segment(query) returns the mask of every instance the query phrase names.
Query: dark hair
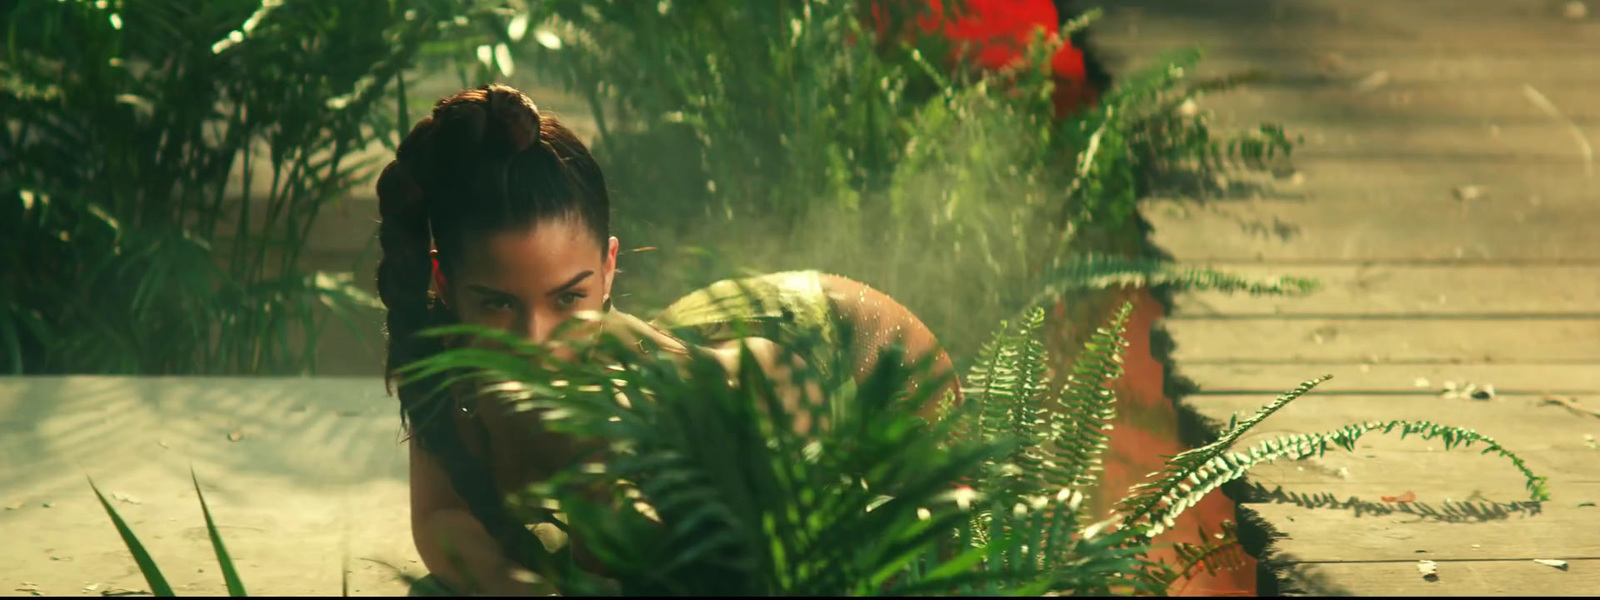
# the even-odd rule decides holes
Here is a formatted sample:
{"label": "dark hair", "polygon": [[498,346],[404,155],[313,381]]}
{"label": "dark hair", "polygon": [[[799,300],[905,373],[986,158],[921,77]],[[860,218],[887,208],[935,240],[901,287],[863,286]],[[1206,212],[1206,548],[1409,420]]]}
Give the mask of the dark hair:
{"label": "dark hair", "polygon": [[[429,250],[438,249],[441,269],[447,277],[454,271],[464,242],[470,237],[523,228],[552,219],[577,219],[589,229],[604,252],[609,235],[609,197],[600,169],[583,143],[556,119],[541,115],[532,101],[516,89],[502,85],[491,85],[446,97],[410,131],[377,181],[382,257],[377,270],[377,287],[387,312],[388,350],[385,381],[394,386],[399,368],[444,350],[440,341],[416,335],[426,328],[453,322],[453,316],[429,290],[433,266]],[[531,537],[526,528],[512,522],[495,488],[487,466],[471,457],[455,430],[451,399],[436,393],[438,381],[401,382],[398,391],[402,416],[418,443],[441,461],[460,495],[513,559]]]}

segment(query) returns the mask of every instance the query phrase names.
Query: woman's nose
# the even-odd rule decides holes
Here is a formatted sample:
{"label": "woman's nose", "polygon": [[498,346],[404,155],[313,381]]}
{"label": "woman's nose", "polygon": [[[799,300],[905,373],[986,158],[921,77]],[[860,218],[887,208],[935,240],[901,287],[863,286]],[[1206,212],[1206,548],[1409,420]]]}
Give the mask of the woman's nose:
{"label": "woman's nose", "polygon": [[527,342],[535,344],[543,344],[548,336],[548,331],[544,324],[545,320],[533,312],[528,310],[513,325],[511,333],[518,336]]}

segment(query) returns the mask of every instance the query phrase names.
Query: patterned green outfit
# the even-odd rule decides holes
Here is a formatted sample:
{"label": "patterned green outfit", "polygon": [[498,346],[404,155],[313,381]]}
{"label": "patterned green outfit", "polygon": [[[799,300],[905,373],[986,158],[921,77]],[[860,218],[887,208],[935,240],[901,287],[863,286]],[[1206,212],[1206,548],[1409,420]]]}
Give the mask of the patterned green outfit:
{"label": "patterned green outfit", "polygon": [[762,337],[795,352],[819,373],[824,389],[837,389],[849,375],[849,369],[842,364],[841,339],[845,334],[833,302],[824,290],[820,273],[815,271],[793,271],[768,274],[744,279],[719,281],[679,299],[655,318],[654,324],[691,343],[708,345],[749,337]]}

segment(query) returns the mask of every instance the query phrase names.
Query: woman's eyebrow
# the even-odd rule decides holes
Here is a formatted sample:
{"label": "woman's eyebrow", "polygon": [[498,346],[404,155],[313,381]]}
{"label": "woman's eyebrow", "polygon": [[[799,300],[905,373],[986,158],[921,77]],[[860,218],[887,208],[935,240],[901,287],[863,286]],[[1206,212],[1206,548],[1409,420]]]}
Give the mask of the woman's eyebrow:
{"label": "woman's eyebrow", "polygon": [[594,270],[587,270],[570,279],[566,282],[546,293],[546,295],[556,295],[562,293],[575,286],[594,274]]}
{"label": "woman's eyebrow", "polygon": [[480,285],[475,284],[471,284],[467,286],[467,288],[477,293],[487,296],[494,296],[513,297],[514,294]]}

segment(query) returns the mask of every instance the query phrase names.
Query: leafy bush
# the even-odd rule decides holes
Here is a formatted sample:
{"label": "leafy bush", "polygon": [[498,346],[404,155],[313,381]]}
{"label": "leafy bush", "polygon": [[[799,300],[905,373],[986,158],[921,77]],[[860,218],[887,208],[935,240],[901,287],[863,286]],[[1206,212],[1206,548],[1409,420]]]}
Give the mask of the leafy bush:
{"label": "leafy bush", "polygon": [[[1039,40],[1026,63],[1002,73],[973,73],[946,59],[953,50],[936,37],[885,39],[862,1],[524,2],[419,0],[342,3],[228,0],[198,8],[173,0],[19,3],[0,10],[9,33],[0,96],[7,126],[0,134],[0,213],[5,215],[0,357],[11,372],[293,373],[314,365],[317,336],[331,321],[375,305],[346,274],[306,272],[304,242],[316,219],[372,173],[356,152],[384,143],[412,119],[405,75],[453,68],[465,87],[512,75],[514,60],[563,83],[586,100],[600,128],[595,147],[612,175],[625,240],[663,252],[628,255],[624,285],[641,313],[666,304],[684,290],[751,269],[821,268],[871,282],[924,316],[950,348],[970,353],[985,334],[980,324],[1011,313],[1029,297],[1052,262],[1088,251],[1138,255],[1140,236],[1128,223],[1135,200],[1176,172],[1203,174],[1234,164],[1258,165],[1290,148],[1274,125],[1243,135],[1214,135],[1202,118],[1171,110],[1193,94],[1224,89],[1240,80],[1189,82],[1183,75],[1199,54],[1185,53],[1149,72],[1128,77],[1095,108],[1052,120],[1050,80],[1036,67],[1058,42]],[[897,31],[927,10],[922,2],[880,2],[881,31]]]}
{"label": "leafy bush", "polygon": [[[1055,115],[1047,59],[1070,33],[1088,25],[1099,13],[1091,13],[1030,44],[1025,61],[1000,72],[978,72],[948,59],[954,50],[939,35],[892,39],[879,31],[901,31],[930,10],[924,2],[717,1],[661,3],[558,0],[499,15],[478,41],[488,57],[492,46],[585,99],[599,129],[594,146],[612,175],[622,239],[657,252],[628,255],[621,284],[640,313],[665,306],[684,290],[747,273],[814,267],[868,282],[902,302],[929,323],[948,348],[971,355],[986,333],[983,324],[1017,311],[1057,267],[1091,253],[1152,258],[1137,225],[1136,202],[1161,187],[1207,181],[1234,167],[1261,168],[1287,157],[1294,143],[1274,124],[1238,134],[1213,132],[1204,116],[1177,110],[1186,100],[1249,81],[1250,75],[1196,82],[1186,75],[1200,58],[1198,50],[1174,54],[1147,71],[1129,75],[1094,106],[1071,114]],[[946,2],[945,10],[959,15],[962,2]]]}
{"label": "leafy bush", "polygon": [[316,218],[369,178],[372,164],[356,157],[371,145],[390,142],[399,125],[390,94],[427,42],[454,35],[459,5],[442,0],[326,2],[126,0],[6,3],[0,14],[7,33],[0,78],[0,240],[0,357],[12,373],[300,373],[313,367],[317,334],[332,320],[378,305],[345,274],[303,270],[307,236]]}

